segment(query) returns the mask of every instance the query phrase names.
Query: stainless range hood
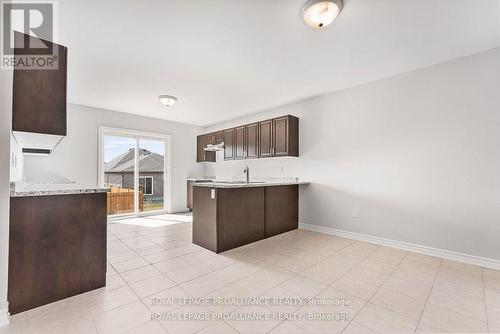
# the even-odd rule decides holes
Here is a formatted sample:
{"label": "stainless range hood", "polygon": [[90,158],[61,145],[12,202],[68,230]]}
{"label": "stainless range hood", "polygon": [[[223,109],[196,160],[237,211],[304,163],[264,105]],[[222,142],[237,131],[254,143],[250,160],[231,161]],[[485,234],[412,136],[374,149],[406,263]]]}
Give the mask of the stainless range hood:
{"label": "stainless range hood", "polygon": [[219,151],[223,151],[224,149],[224,142],[220,141],[213,144],[208,144],[204,149],[204,151],[214,152]]}

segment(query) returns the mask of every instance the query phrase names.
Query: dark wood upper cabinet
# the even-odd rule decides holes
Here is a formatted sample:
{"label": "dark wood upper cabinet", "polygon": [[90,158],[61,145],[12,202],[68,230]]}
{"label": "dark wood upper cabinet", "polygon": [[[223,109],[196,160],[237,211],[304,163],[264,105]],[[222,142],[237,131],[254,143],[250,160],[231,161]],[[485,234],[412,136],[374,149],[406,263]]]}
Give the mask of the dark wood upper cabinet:
{"label": "dark wood upper cabinet", "polygon": [[[14,66],[13,74],[12,131],[36,133],[66,136],[67,132],[66,104],[67,86],[67,47],[16,32],[15,55],[24,53],[21,48],[21,40],[30,40],[30,43],[43,43],[48,46],[53,48],[57,54],[57,69],[22,69]],[[30,48],[30,54],[35,54],[31,50]]]}
{"label": "dark wood upper cabinet", "polygon": [[204,134],[206,135],[201,135],[197,136],[197,162],[215,162],[216,160],[216,152],[205,151],[204,148],[210,143],[212,143],[212,140],[215,140],[215,136],[211,134]]}
{"label": "dark wood upper cabinet", "polygon": [[287,156],[289,152],[289,148],[288,123],[288,116],[278,118],[272,120],[273,144],[273,146],[272,150],[273,156]]}
{"label": "dark wood upper cabinet", "polygon": [[259,130],[260,134],[259,145],[259,157],[271,157],[272,155],[272,149],[273,145],[272,140],[272,120],[268,120],[259,123]]}
{"label": "dark wood upper cabinet", "polygon": [[274,157],[288,156],[299,157],[299,120],[296,116],[287,115],[281,117],[248,124],[204,135],[205,139],[204,143],[201,138],[198,138],[198,148],[197,161],[215,161],[215,152],[207,152],[203,153],[201,146],[205,147],[209,143],[214,143],[222,141],[225,143],[224,154],[224,160],[243,159]]}
{"label": "dark wood upper cabinet", "polygon": [[246,151],[245,146],[245,126],[235,127],[235,151],[234,156],[235,154],[235,159],[244,159]]}
{"label": "dark wood upper cabinet", "polygon": [[215,142],[220,142],[224,141],[224,131],[219,131],[215,133]]}
{"label": "dark wood upper cabinet", "polygon": [[246,152],[246,158],[258,158],[259,156],[259,123],[252,123],[254,124],[249,124],[245,126]]}
{"label": "dark wood upper cabinet", "polygon": [[281,117],[277,118],[271,120],[271,131],[272,135],[271,146],[271,156],[275,157],[286,156],[290,156],[299,157],[299,127],[298,118],[290,115]]}
{"label": "dark wood upper cabinet", "polygon": [[235,138],[234,140],[235,134],[235,130],[234,128],[232,129],[225,130],[223,131],[224,151],[224,159],[227,160],[234,160],[235,156]]}
{"label": "dark wood upper cabinet", "polygon": [[211,133],[206,135],[207,137],[206,143],[209,144],[214,144],[216,141],[216,133]]}

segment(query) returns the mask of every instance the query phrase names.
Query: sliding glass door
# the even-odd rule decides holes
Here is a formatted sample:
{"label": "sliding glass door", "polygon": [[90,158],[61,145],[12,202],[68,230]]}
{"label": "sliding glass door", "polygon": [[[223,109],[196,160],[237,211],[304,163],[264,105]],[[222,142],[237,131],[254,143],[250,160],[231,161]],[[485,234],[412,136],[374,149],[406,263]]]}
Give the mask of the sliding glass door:
{"label": "sliding glass door", "polygon": [[164,209],[165,175],[164,162],[165,142],[163,141],[148,139],[139,139],[139,150],[140,154],[138,168],[139,166],[139,211],[156,211]]}
{"label": "sliding glass door", "polygon": [[139,214],[147,212],[153,212],[168,211],[169,203],[166,196],[169,182],[167,175],[167,154],[169,141],[168,137],[153,138],[150,134],[131,131],[101,128],[100,133],[100,184],[109,189],[108,196],[108,215],[112,216],[121,215]]}

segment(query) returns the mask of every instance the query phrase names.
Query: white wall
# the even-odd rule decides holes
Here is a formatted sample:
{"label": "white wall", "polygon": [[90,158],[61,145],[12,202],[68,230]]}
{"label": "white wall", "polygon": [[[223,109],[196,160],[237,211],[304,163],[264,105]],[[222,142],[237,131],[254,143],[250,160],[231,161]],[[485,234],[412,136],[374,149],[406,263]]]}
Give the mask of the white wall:
{"label": "white wall", "polygon": [[84,106],[69,104],[68,109],[68,134],[50,156],[36,157],[28,156],[24,158],[24,177],[31,180],[47,180],[62,177],[75,181],[84,186],[96,186],[98,181],[98,125],[111,127],[138,130],[172,135],[173,154],[172,158],[173,164],[172,207],[173,211],[186,211],[186,178],[192,176],[200,177],[203,173],[203,166],[196,164],[196,136],[202,129],[198,127],[156,119],[138,116]]}
{"label": "white wall", "polygon": [[12,75],[12,71],[1,69],[0,72],[0,326],[4,325],[8,323],[7,310],[7,293],[8,271],[8,251],[9,229],[9,211],[10,203],[9,188],[9,179],[10,169],[9,164],[10,158],[11,109]]}
{"label": "white wall", "polygon": [[[242,176],[243,164],[248,163],[252,175],[265,176],[297,176],[313,183],[302,188],[300,196],[300,222],[307,223],[495,259],[500,258],[500,48],[491,51],[319,97],[241,119],[209,127],[210,131],[281,115],[290,114],[300,117],[300,158],[281,158],[225,162],[206,165],[205,174],[220,177]],[[359,209],[360,219],[352,219],[353,208]]]}
{"label": "white wall", "polygon": [[10,138],[10,181],[20,181],[23,177],[24,162],[24,158],[21,147],[17,143],[13,135],[11,133]]}

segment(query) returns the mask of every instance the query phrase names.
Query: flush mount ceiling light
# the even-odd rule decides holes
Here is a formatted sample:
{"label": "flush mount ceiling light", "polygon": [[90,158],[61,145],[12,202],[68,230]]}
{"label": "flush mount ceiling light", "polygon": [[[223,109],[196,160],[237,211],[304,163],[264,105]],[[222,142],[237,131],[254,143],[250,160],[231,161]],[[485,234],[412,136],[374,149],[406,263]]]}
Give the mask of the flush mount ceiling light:
{"label": "flush mount ceiling light", "polygon": [[160,95],[159,98],[160,103],[168,107],[172,106],[176,103],[178,99],[176,97],[169,95]]}
{"label": "flush mount ceiling light", "polygon": [[314,28],[320,29],[325,27],[334,21],[339,14],[342,9],[343,5],[343,0],[310,0],[302,7],[302,14],[303,18],[308,25]]}

